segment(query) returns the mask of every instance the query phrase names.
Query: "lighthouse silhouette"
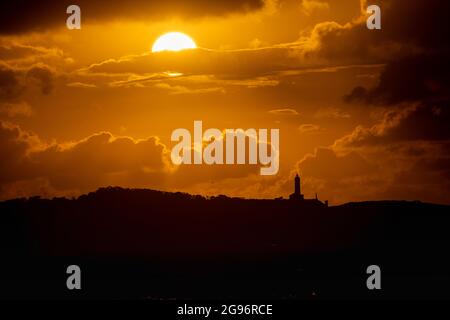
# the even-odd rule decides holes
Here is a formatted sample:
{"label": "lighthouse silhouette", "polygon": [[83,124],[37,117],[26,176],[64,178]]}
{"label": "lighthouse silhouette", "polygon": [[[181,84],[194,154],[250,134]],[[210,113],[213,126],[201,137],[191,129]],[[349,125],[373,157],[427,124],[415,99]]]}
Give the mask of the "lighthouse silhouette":
{"label": "lighthouse silhouette", "polygon": [[299,175],[297,173],[294,179],[294,193],[290,195],[289,199],[290,198],[292,200],[304,200],[304,197],[302,193],[301,195],[301,183]]}
{"label": "lighthouse silhouette", "polygon": [[300,178],[298,174],[296,174],[296,176],[294,180],[295,180],[295,192],[293,193],[298,194],[300,195],[301,193],[301,191]]}
{"label": "lighthouse silhouette", "polygon": [[318,199],[317,192],[315,199],[305,199],[303,194],[301,192],[301,181],[300,177],[297,173],[294,179],[294,193],[292,193],[289,197],[290,200],[302,206],[313,207],[328,207],[328,201],[323,202]]}

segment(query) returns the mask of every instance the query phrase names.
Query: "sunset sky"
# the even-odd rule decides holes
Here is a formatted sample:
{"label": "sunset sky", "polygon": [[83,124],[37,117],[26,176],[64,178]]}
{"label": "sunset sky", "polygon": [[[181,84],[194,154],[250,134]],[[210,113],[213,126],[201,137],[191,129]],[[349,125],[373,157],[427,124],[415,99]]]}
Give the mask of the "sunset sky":
{"label": "sunset sky", "polygon": [[[302,178],[302,190],[306,197],[318,196],[334,205],[350,201],[393,199],[417,200],[450,204],[449,20],[450,3],[446,1],[305,0],[179,1],[75,1],[81,7],[81,30],[67,30],[66,9],[73,1],[24,1],[0,6],[0,199],[37,195],[48,197],[77,195],[111,185],[203,194],[263,198],[287,197],[293,190],[293,178],[298,171]],[[202,120],[204,128],[280,128],[280,171],[275,176],[260,176],[259,165],[198,165],[174,167],[170,160],[171,132],[179,127],[193,130],[193,120]],[[151,48],[158,37],[172,31],[182,32],[194,40],[199,48],[174,52],[152,52]],[[367,30],[365,7],[377,3],[382,9],[382,30]]]}

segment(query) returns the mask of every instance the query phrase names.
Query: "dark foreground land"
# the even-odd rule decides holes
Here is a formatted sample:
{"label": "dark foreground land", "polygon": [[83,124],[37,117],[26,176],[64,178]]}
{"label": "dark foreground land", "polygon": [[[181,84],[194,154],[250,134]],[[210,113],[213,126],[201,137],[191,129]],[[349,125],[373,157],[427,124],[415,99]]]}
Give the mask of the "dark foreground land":
{"label": "dark foreground land", "polygon": [[[36,198],[11,200],[0,203],[0,247],[2,256],[0,269],[3,279],[0,288],[0,298],[128,298],[151,299],[258,299],[435,298],[450,299],[450,262],[448,258],[450,239],[450,207],[416,202],[390,201],[355,203],[326,208],[307,206],[285,200],[247,200],[218,197],[207,199],[186,194],[115,188],[105,188],[73,200],[60,198],[49,200]],[[74,263],[81,267],[83,287],[81,291],[68,291],[66,287],[66,267]],[[373,264],[380,265],[382,272],[382,291],[369,291],[366,286],[366,268]]]}

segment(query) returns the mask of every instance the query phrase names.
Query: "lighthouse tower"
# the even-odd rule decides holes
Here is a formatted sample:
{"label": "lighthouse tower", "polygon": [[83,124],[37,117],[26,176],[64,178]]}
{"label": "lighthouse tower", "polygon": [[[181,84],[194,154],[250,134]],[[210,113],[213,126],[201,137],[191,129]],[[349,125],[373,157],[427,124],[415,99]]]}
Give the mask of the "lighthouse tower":
{"label": "lighthouse tower", "polygon": [[300,178],[298,174],[297,173],[294,179],[294,193],[290,195],[289,199],[290,198],[292,200],[304,200],[304,197],[302,193],[301,195],[301,187]]}
{"label": "lighthouse tower", "polygon": [[301,193],[300,178],[298,174],[296,174],[296,176],[294,180],[295,182],[295,187],[294,194],[300,195]]}

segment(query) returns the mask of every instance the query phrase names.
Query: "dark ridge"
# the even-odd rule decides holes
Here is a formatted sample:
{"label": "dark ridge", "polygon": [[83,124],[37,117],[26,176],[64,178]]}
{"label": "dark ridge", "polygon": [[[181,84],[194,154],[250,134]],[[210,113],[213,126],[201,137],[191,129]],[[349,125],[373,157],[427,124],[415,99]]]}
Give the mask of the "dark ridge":
{"label": "dark ridge", "polygon": [[[3,255],[0,271],[4,275],[0,297],[33,298],[125,298],[173,299],[178,298],[226,299],[247,298],[308,299],[312,297],[335,298],[368,298],[379,297],[365,288],[366,267],[374,263],[383,267],[383,297],[448,297],[450,263],[447,258],[450,239],[448,229],[450,218],[449,206],[403,201],[362,202],[329,207],[294,197],[290,200],[259,200],[232,198],[221,196],[207,198],[202,196],[142,189],[125,189],[117,187],[107,187],[73,199],[60,198],[44,199],[37,197],[0,202],[0,249]],[[65,268],[72,263],[79,264],[83,269],[85,288],[76,296],[65,288]]]}

